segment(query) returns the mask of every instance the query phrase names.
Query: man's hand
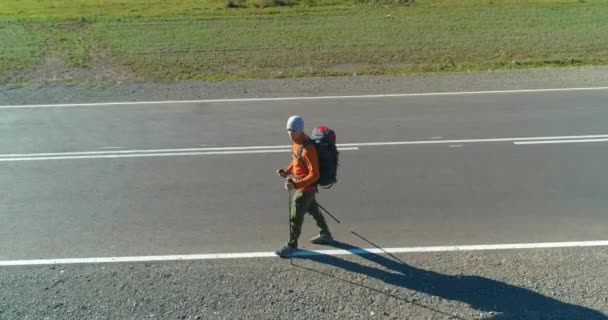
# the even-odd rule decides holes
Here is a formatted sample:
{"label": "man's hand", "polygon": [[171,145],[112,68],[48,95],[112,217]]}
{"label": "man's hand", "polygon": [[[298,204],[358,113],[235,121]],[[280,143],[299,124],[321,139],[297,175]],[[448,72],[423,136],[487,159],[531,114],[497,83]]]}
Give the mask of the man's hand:
{"label": "man's hand", "polygon": [[285,171],[284,169],[280,169],[276,171],[277,175],[278,175],[283,178],[286,178],[288,175]]}
{"label": "man's hand", "polygon": [[287,179],[285,183],[285,189],[290,191],[295,189],[295,185],[293,181],[294,180],[288,179]]}

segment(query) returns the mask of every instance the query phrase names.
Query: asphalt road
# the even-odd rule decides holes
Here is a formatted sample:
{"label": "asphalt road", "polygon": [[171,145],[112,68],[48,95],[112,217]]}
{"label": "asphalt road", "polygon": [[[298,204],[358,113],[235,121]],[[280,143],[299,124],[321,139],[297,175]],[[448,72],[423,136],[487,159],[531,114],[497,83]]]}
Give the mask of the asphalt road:
{"label": "asphalt road", "polygon": [[[287,195],[274,171],[289,162],[290,154],[277,148],[252,149],[237,147],[284,146],[290,144],[283,125],[292,113],[304,116],[308,132],[317,123],[335,128],[340,143],[356,149],[342,151],[339,184],[319,195],[319,201],[343,222],[331,225],[337,238],[355,245],[370,246],[349,234],[353,229],[383,247],[568,241],[575,240],[605,240],[608,227],[608,174],[605,169],[608,141],[517,145],[515,139],[503,141],[482,141],[497,138],[540,138],[541,143],[547,137],[608,134],[608,90],[354,99],[234,102],[151,105],[0,109],[0,179],[3,190],[0,205],[0,260],[265,251],[270,251],[287,240]],[[306,218],[301,243],[308,248],[318,248],[304,242],[315,233],[314,222]],[[437,143],[424,142],[462,139],[476,141]],[[416,144],[378,144],[411,141]],[[111,158],[122,153],[135,156]]]}

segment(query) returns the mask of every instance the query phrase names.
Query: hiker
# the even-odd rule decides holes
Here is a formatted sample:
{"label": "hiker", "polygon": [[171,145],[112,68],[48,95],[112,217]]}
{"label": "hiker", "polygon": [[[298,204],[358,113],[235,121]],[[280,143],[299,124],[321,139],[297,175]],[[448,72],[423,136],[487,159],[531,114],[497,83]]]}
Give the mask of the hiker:
{"label": "hiker", "polygon": [[312,244],[330,244],[333,240],[332,235],[315,199],[315,195],[317,191],[317,183],[320,177],[318,154],[313,142],[304,132],[304,120],[299,116],[295,115],[288,119],[286,128],[289,136],[293,143],[292,148],[292,160],[289,166],[285,169],[279,169],[276,173],[280,176],[285,179],[285,188],[290,191],[296,190],[295,195],[291,201],[290,222],[290,235],[288,243],[274,252],[278,255],[283,258],[289,257],[298,248],[298,239],[300,235],[304,216],[307,212],[315,219],[316,223],[320,230],[319,235],[311,239]]}

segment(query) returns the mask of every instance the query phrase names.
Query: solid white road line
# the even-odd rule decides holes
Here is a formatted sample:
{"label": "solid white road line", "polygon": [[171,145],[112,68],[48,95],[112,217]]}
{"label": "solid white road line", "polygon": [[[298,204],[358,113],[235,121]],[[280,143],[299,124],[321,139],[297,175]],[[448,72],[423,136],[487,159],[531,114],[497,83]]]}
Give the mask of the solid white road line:
{"label": "solid white road line", "polygon": [[[152,157],[183,156],[206,155],[220,155],[253,154],[283,153],[289,150],[277,149],[279,150],[252,150],[230,151],[202,152],[182,152],[160,153],[147,153],[125,154],[106,154],[84,155],[58,156],[19,157],[14,157],[0,158],[0,162],[25,161],[59,160],[91,159],[104,159],[127,158]],[[360,149],[356,147],[349,147],[345,148],[340,148],[339,151],[354,151]]]}
{"label": "solid white road line", "polygon": [[527,145],[546,144],[551,144],[572,143],[580,143],[601,142],[607,142],[608,140],[608,139],[581,139],[577,140],[560,140],[538,141],[516,142],[514,142],[514,144],[519,145]]}
{"label": "solid white road line", "polygon": [[420,93],[385,94],[367,95],[320,96],[300,97],[255,98],[227,99],[189,100],[161,101],[142,101],[120,102],[82,103],[54,104],[11,105],[0,106],[0,109],[39,108],[78,107],[122,106],[137,105],[187,104],[212,103],[235,102],[258,102],[303,100],[315,100],[358,99],[390,98],[401,97],[436,96],[468,95],[497,94],[536,93],[564,92],[573,91],[589,91],[608,90],[608,87],[580,87],[576,88],[559,88],[537,89],[496,90],[484,91],[446,92]]}
{"label": "solid white road line", "polygon": [[[326,250],[310,251],[306,250],[297,252],[295,256],[337,255],[368,254],[372,253],[376,254],[391,253],[417,253],[440,252],[467,251],[502,250],[531,249],[554,248],[589,247],[608,246],[608,240],[594,241],[559,242],[537,243],[503,244],[479,245],[443,246],[387,248],[382,250],[376,248],[345,250]],[[0,261],[0,266],[54,265],[59,264],[81,264],[104,263],[131,262],[172,261],[229,259],[242,258],[258,258],[275,257],[275,254],[271,252],[250,252],[246,253],[225,253],[203,254],[177,255],[147,256],[105,257],[81,258],[42,259],[24,260],[10,260]]]}
{"label": "solid white road line", "polygon": [[51,153],[8,154],[0,154],[0,158],[11,157],[27,157],[50,156],[73,156],[96,155],[110,155],[129,154],[152,153],[168,153],[191,152],[208,152],[217,151],[226,152],[231,151],[270,150],[289,151],[290,146],[252,146],[250,147],[231,147],[209,148],[187,148],[165,149],[145,149],[102,151],[63,152]]}
{"label": "solid white road line", "polygon": [[[41,153],[0,154],[0,161],[7,161],[23,159],[39,158],[39,160],[72,159],[115,158],[145,156],[174,155],[195,155],[218,154],[272,153],[289,151],[290,145],[276,145],[274,146],[258,146],[224,147],[196,148],[125,150],[91,151],[73,152]],[[593,141],[603,141],[608,138],[608,134],[590,135],[554,136],[540,137],[523,137],[501,138],[477,139],[445,140],[399,141],[395,142],[346,143],[337,145],[340,151],[347,150],[358,150],[359,147],[374,146],[413,145],[436,144],[446,144],[457,145],[463,143],[498,142],[513,142],[517,144],[527,144],[520,142],[527,141],[538,141],[551,140],[559,141],[565,139],[596,139]],[[571,140],[574,142],[583,140]]]}
{"label": "solid white road line", "polygon": [[404,145],[413,145],[436,144],[452,144],[469,143],[492,142],[501,142],[524,141],[549,140],[566,139],[576,139],[599,138],[608,138],[608,135],[604,134],[599,134],[597,135],[584,135],[562,136],[534,137],[523,137],[501,138],[475,139],[447,140],[413,141],[391,142],[381,142],[359,143],[353,143],[339,144],[339,146],[345,147],[358,146],[356,147],[373,146],[381,146]]}

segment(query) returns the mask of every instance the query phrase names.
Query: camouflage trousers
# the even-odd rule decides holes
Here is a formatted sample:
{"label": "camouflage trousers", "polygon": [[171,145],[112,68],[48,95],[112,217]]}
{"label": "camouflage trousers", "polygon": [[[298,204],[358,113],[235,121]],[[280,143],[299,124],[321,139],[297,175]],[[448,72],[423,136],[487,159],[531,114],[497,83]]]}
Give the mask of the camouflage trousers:
{"label": "camouflage trousers", "polygon": [[290,237],[288,245],[292,247],[297,247],[305,214],[308,213],[313,217],[320,230],[320,234],[330,234],[328,226],[323,215],[320,211],[318,204],[315,197],[316,192],[308,192],[296,191],[295,195],[292,202],[290,217],[291,228],[290,231]]}

